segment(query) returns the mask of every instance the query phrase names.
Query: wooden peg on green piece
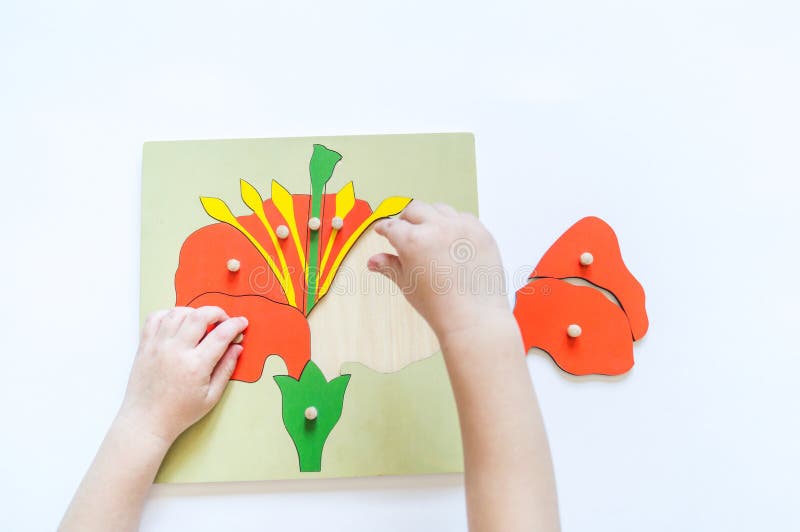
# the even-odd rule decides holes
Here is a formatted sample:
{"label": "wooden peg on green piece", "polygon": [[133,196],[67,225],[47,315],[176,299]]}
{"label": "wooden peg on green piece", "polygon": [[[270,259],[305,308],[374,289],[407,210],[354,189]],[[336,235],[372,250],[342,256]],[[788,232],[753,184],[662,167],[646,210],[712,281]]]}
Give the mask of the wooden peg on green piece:
{"label": "wooden peg on green piece", "polygon": [[297,449],[301,472],[321,472],[321,462],[324,443],[341,416],[345,392],[351,375],[341,375],[328,382],[318,366],[312,361],[308,361],[298,381],[289,375],[277,375],[273,377],[282,393],[282,415],[284,424]]}

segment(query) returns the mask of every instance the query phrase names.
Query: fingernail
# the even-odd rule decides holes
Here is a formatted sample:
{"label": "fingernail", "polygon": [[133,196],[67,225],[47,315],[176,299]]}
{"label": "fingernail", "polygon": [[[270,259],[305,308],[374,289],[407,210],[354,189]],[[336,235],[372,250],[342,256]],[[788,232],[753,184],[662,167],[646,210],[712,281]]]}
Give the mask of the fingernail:
{"label": "fingernail", "polygon": [[249,325],[249,322],[246,317],[243,316],[239,318],[244,321],[245,326]]}

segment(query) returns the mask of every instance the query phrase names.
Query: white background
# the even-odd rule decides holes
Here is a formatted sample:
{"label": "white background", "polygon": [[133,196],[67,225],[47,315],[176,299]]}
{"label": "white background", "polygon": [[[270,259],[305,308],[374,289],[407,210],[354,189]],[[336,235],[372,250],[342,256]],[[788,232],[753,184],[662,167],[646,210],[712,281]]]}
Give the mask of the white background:
{"label": "white background", "polygon": [[[0,178],[2,182],[2,366],[0,392],[0,530],[54,529],[119,404],[137,337],[141,145],[144,140],[454,131],[476,132],[482,218],[499,239],[508,269],[527,273],[549,244],[575,220],[590,213],[606,218],[618,232],[627,263],[647,289],[651,331],[636,347],[636,367],[624,378],[571,379],[541,355],[531,355],[530,365],[551,440],[565,531],[798,530],[799,328],[798,252],[800,153],[800,10],[795,2],[737,0],[494,2],[237,2],[40,2],[7,0],[0,5]],[[145,511],[143,530],[242,530],[453,531],[465,529],[462,479],[452,476],[156,487]]]}

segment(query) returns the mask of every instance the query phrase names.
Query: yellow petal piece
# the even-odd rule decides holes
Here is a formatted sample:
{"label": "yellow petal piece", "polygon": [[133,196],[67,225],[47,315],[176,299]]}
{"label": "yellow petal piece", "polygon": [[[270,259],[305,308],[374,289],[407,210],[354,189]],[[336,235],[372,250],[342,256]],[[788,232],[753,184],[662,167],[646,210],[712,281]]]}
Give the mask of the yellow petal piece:
{"label": "yellow petal piece", "polygon": [[[343,220],[355,205],[355,198],[353,182],[351,181],[342,188],[336,195],[335,200],[336,204],[335,211],[335,215]],[[335,238],[338,234],[338,230],[334,228],[329,235],[328,242],[320,264],[319,272],[324,272],[330,254],[332,249]]]}
{"label": "yellow petal piece", "polygon": [[410,202],[412,198],[398,196],[395,196],[384,199],[381,203],[370,216],[377,219],[395,215],[401,212]]}
{"label": "yellow petal piece", "polygon": [[288,294],[286,283],[283,279],[280,271],[272,258],[255,238],[241,225],[225,203],[218,198],[206,197],[200,197],[201,203],[205,211],[213,218],[221,222],[229,224],[241,232],[259,252],[266,261],[268,265],[280,283],[285,294]]}
{"label": "yellow petal piece", "polygon": [[240,184],[241,196],[245,204],[255,213],[261,212],[263,215],[263,201],[260,195],[253,185],[243,179],[240,179]]}
{"label": "yellow petal piece", "polygon": [[238,223],[225,202],[218,198],[208,197],[200,197],[201,204],[206,212],[213,218],[219,221],[227,223],[232,223],[230,222]]}
{"label": "yellow petal piece", "polygon": [[336,204],[335,215],[341,218],[345,217],[355,205],[355,201],[354,186],[352,181],[349,181],[336,195]]}
{"label": "yellow petal piece", "polygon": [[305,271],[306,267],[305,260],[305,252],[300,240],[295,218],[292,195],[283,187],[278,182],[273,180],[271,188],[271,196],[273,203],[285,220],[291,236],[296,247],[300,263],[301,269]]}
{"label": "yellow petal piece", "polygon": [[285,286],[284,291],[287,298],[287,302],[292,306],[297,307],[293,285],[289,273],[288,266],[276,235],[265,215],[263,204],[263,200],[257,190],[248,182],[242,179],[240,182],[241,195],[244,202],[255,214],[265,228],[276,252],[281,269],[282,286]]}
{"label": "yellow petal piece", "polygon": [[411,199],[406,197],[394,196],[384,200],[375,210],[358,228],[347,240],[339,252],[330,270],[318,292],[317,300],[327,293],[338,269],[345,256],[365,230],[375,221],[379,219],[388,217],[399,213],[407,206]]}

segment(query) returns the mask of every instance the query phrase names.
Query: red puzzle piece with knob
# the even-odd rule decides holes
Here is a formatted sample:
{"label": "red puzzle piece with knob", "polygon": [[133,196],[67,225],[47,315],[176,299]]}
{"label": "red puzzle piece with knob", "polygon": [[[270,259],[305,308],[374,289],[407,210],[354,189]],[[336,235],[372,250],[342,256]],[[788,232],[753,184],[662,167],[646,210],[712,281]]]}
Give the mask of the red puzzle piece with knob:
{"label": "red puzzle piece with knob", "polygon": [[[520,327],[526,349],[536,347],[545,350],[563,370],[576,375],[598,374],[615,375],[627,372],[633,365],[633,341],[644,337],[649,325],[645,304],[645,294],[643,288],[624,263],[616,234],[606,222],[596,217],[586,217],[571,226],[546,252],[530,276],[531,281],[517,292],[514,314]],[[593,286],[575,286],[562,279],[580,278],[611,293],[619,303],[619,307]]]}

